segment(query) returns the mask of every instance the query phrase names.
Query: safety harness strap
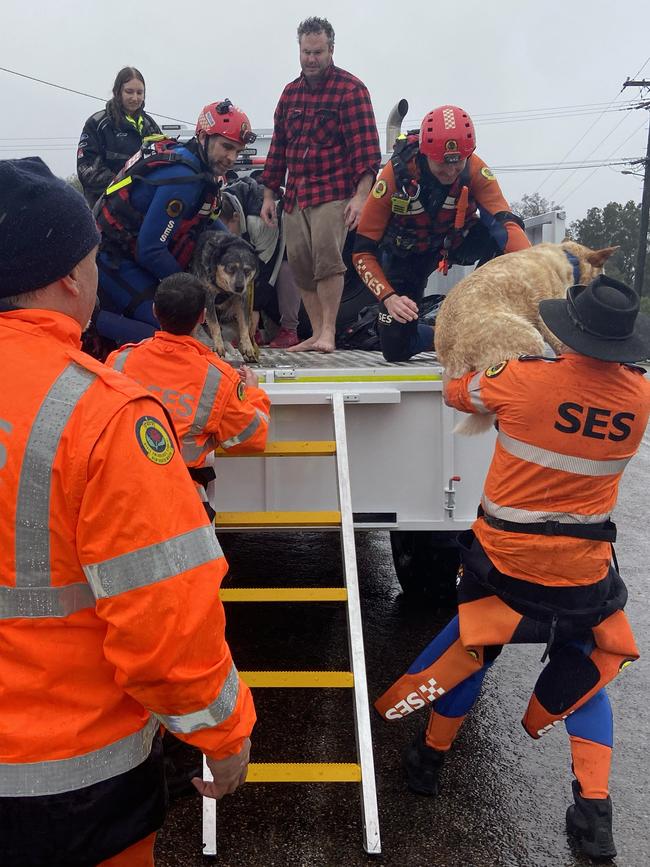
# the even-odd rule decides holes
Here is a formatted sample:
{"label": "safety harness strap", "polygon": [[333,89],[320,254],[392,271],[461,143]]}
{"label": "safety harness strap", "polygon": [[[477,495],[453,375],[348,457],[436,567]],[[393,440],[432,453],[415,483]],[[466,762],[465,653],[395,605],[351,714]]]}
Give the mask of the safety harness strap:
{"label": "safety harness strap", "polygon": [[202,468],[187,467],[192,480],[196,482],[205,488],[212,481],[216,479],[216,474],[213,467],[200,467]]}
{"label": "safety harness strap", "polygon": [[548,521],[528,523],[520,523],[492,517],[484,512],[483,507],[479,505],[477,514],[492,528],[503,531],[535,535],[564,536],[579,538],[594,541],[615,542],[617,531],[616,524],[609,519],[597,524],[568,524],[557,521]]}

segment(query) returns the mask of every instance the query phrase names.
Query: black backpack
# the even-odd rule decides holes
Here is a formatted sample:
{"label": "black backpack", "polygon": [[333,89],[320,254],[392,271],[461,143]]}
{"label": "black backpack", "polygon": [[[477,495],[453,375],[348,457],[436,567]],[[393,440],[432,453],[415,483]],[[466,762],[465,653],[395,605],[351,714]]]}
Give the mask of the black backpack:
{"label": "black backpack", "polygon": [[[381,349],[378,331],[378,320],[379,304],[372,304],[361,309],[354,321],[339,328],[336,335],[336,347],[339,349],[377,351]],[[420,304],[419,313],[419,321],[430,326],[434,327],[437,314],[444,299],[445,295],[435,294],[424,298]]]}
{"label": "black backpack", "polygon": [[381,349],[377,326],[379,306],[377,303],[362,308],[354,321],[343,326],[336,334],[336,349],[378,351]]}

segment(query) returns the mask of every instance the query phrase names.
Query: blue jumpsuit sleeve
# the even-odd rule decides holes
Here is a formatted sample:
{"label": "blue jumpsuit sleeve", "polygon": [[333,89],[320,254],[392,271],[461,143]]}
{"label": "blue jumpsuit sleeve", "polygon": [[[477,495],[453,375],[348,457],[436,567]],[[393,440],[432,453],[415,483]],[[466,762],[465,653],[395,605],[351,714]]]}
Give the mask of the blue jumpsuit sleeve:
{"label": "blue jumpsuit sleeve", "polygon": [[503,222],[495,219],[494,215],[484,208],[479,206],[480,219],[487,229],[490,235],[496,244],[500,252],[504,252],[508,239],[508,232],[506,227]]}
{"label": "blue jumpsuit sleeve", "polygon": [[[135,260],[143,268],[155,275],[159,280],[182,269],[168,248],[176,234],[182,221],[193,217],[203,200],[203,185],[198,178],[196,184],[170,184],[153,188],[154,192],[146,209],[136,243]],[[177,166],[176,176],[190,176],[194,174],[189,167]],[[182,202],[182,210],[175,216],[171,216],[169,210],[174,215],[178,209],[178,204],[170,210],[170,202]],[[151,187],[146,191],[142,190],[145,185],[141,185],[142,194],[150,193]],[[155,179],[159,172],[151,172],[151,179]],[[134,196],[133,204],[137,207],[136,199],[140,197]]]}

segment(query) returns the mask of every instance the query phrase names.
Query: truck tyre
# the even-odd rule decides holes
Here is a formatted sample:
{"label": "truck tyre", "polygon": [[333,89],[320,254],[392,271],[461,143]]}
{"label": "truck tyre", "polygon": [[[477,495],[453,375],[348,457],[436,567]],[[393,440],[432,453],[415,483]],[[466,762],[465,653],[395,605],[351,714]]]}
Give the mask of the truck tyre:
{"label": "truck tyre", "polygon": [[456,534],[427,531],[391,531],[390,535],[392,552],[396,574],[404,594],[411,597],[424,596],[441,603],[454,603],[456,599],[456,580],[460,559],[456,543]]}

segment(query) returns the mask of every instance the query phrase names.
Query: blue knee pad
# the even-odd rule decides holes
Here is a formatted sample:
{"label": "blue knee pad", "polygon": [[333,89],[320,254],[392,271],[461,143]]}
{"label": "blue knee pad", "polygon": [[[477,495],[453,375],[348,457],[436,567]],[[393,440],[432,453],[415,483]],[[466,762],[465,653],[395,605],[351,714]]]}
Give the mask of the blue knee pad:
{"label": "blue knee pad", "polygon": [[603,687],[587,702],[566,718],[565,723],[566,729],[569,735],[602,744],[611,748],[613,744],[613,716],[610,702],[606,691]]}

